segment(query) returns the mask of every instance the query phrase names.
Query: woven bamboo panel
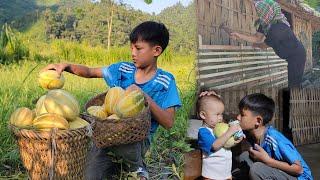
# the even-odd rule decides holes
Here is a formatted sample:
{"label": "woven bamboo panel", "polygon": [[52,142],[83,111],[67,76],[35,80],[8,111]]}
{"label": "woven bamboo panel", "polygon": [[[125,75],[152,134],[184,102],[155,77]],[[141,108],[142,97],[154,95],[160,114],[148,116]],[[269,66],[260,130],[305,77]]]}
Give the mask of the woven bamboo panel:
{"label": "woven bamboo panel", "polygon": [[295,15],[294,18],[294,25],[293,29],[295,34],[302,43],[306,50],[307,56],[307,60],[305,65],[305,69],[311,69],[312,67],[312,31],[311,22],[301,18],[300,17]]}
{"label": "woven bamboo panel", "polygon": [[255,88],[276,87],[281,88],[287,86],[287,62],[276,55],[273,50],[258,50],[248,47],[228,46],[222,47],[214,45],[200,46],[197,61],[197,77],[198,85],[203,89],[248,89]]}
{"label": "woven bamboo panel", "polygon": [[[243,41],[238,41],[232,40],[226,32],[218,27],[223,23],[229,28],[234,31],[241,32],[247,34],[256,34],[256,27],[254,27],[254,23],[258,18],[252,0],[196,0],[196,5],[198,28],[198,34],[203,37],[203,44],[208,45],[230,45],[239,46],[242,44],[245,46],[251,46],[251,43]],[[305,16],[300,13],[295,13],[296,9],[288,5],[288,3],[281,1],[280,4],[283,9],[290,17],[292,21],[292,28],[294,32],[298,38],[303,44],[306,49],[307,53],[307,60],[305,68],[306,71],[312,69],[312,21]]]}
{"label": "woven bamboo panel", "polygon": [[[230,118],[236,118],[236,116],[240,113],[238,107],[238,105],[241,99],[247,95],[254,93],[261,93],[273,99],[275,103],[275,112],[272,121],[268,123],[280,131],[284,130],[283,129],[283,104],[282,95],[283,91],[277,88],[273,88],[271,87],[269,88],[265,88],[247,89],[227,90],[229,89],[219,90],[215,90],[221,97],[225,105],[224,119],[226,120],[230,120]],[[197,118],[196,108],[194,107],[191,112],[191,117],[195,119],[199,118],[198,116]],[[206,89],[198,89],[198,92],[196,96],[201,92],[199,91],[203,91]],[[192,134],[193,132],[189,133]]]}
{"label": "woven bamboo panel", "polygon": [[239,32],[248,33],[255,33],[254,20],[258,19],[252,2],[249,0],[197,0],[197,9],[196,7],[198,18],[198,33],[204,37],[204,44],[213,45],[221,44],[228,45],[240,45],[240,43],[246,45],[250,44],[246,42],[240,42],[232,40],[229,37],[224,31],[219,28],[220,24],[223,23],[228,27]]}
{"label": "woven bamboo panel", "polygon": [[292,127],[293,141],[295,145],[300,145],[313,143],[320,142],[320,110],[319,112],[320,106],[320,89],[310,88],[303,89],[292,89],[290,92],[290,122],[289,127]]}
{"label": "woven bamboo panel", "polygon": [[275,101],[275,113],[273,119],[269,124],[275,127],[279,130],[282,131],[283,127],[283,120],[282,115],[283,111],[282,109],[281,90],[280,92],[278,88],[273,88],[269,87],[271,88],[265,88],[259,89],[261,88],[252,89],[248,89],[228,90],[219,90],[217,91],[221,96],[225,104],[225,113],[230,115],[234,117],[235,115],[239,114],[239,112],[238,105],[240,101],[244,96],[254,93],[262,93],[271,98]]}
{"label": "woven bamboo panel", "polygon": [[280,89],[287,86],[287,62],[276,56],[273,50],[257,50],[247,46],[230,46],[208,45],[201,45],[201,38],[200,38],[200,43],[197,61],[197,81],[199,90],[215,90],[222,96],[225,104],[226,114],[234,115],[239,113],[238,104],[244,96],[253,93],[262,93],[270,97],[275,101],[276,109],[274,119],[269,123],[281,131],[283,129],[282,106],[282,97]]}

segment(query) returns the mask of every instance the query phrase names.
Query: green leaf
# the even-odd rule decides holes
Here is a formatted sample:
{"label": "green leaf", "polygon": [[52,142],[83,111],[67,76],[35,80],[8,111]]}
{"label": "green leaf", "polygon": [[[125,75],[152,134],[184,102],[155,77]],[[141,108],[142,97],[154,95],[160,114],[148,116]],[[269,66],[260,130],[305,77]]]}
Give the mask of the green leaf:
{"label": "green leaf", "polygon": [[152,0],[145,0],[143,1],[147,4],[151,4],[152,2]]}

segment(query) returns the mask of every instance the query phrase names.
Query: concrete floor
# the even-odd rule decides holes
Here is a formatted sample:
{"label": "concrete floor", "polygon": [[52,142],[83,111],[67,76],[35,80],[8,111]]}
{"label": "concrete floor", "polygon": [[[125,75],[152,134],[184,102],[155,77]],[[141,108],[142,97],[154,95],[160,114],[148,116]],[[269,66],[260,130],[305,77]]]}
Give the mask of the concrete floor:
{"label": "concrete floor", "polygon": [[297,147],[298,150],[303,157],[306,162],[311,169],[314,180],[316,180],[320,179],[320,143],[316,143],[318,144],[312,144],[300,146]]}

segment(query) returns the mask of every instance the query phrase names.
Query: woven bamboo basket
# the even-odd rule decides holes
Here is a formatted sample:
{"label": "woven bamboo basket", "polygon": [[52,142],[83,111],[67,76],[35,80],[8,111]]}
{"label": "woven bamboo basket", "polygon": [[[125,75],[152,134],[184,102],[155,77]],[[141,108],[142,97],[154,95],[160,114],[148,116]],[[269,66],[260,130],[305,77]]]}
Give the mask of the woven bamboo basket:
{"label": "woven bamboo basket", "polygon": [[[93,140],[97,147],[101,148],[103,147],[107,147],[124,144],[128,144],[140,141],[146,139],[149,133],[151,125],[151,113],[147,104],[145,109],[141,112],[137,116],[129,118],[123,118],[119,120],[113,119],[102,120],[96,117],[89,115],[84,115],[84,119],[86,119],[93,122]],[[91,106],[99,106],[103,105],[105,98],[106,92],[94,97],[88,101],[85,105],[85,109]]]}
{"label": "woven bamboo basket", "polygon": [[15,136],[19,149],[22,162],[28,173],[30,179],[80,179],[84,179],[84,171],[89,142],[90,130],[91,126],[73,130],[61,130],[53,129],[47,132],[24,129],[20,129],[11,125],[9,127]]}

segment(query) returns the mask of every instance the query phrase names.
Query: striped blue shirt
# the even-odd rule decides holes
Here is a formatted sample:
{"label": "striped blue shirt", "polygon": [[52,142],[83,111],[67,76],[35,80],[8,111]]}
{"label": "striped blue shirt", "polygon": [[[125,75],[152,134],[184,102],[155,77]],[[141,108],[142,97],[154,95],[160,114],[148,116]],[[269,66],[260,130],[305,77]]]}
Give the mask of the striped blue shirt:
{"label": "striped blue shirt", "polygon": [[261,147],[268,153],[270,157],[279,161],[287,162],[291,165],[292,164],[296,161],[300,161],[301,165],[303,168],[303,173],[297,177],[300,180],[312,180],[311,170],[310,169],[300,154],[291,142],[291,141],[287,139],[284,135],[275,129],[271,126],[267,126],[266,132],[265,132],[263,141],[261,143]]}
{"label": "striped blue shirt", "polygon": [[199,128],[198,135],[198,143],[199,147],[205,154],[209,156],[213,153],[215,152],[212,146],[215,142],[217,138],[215,136],[213,133],[213,130],[211,128],[204,126],[203,126]]}
{"label": "striped blue shirt", "polygon": [[[135,84],[142,89],[142,91],[150,96],[155,102],[159,106],[163,109],[166,109],[172,107],[180,107],[181,103],[175,81],[174,76],[170,73],[158,68],[156,73],[153,78],[143,84],[139,84],[135,82],[135,74],[136,68],[134,64],[129,62],[119,62],[121,63],[116,63],[102,69],[103,77],[107,84],[111,87],[119,86],[125,89],[131,85]],[[156,131],[159,125],[157,121],[152,117],[151,120],[151,128],[150,133],[151,137]]]}

